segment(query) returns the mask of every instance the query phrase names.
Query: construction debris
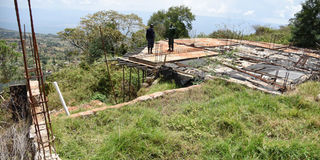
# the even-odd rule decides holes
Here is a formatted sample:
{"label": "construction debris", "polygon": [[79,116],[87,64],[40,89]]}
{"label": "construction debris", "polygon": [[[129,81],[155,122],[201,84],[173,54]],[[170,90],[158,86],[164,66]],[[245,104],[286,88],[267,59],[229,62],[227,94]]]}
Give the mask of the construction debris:
{"label": "construction debris", "polygon": [[193,39],[176,39],[173,53],[167,51],[169,44],[165,41],[160,41],[155,44],[155,50],[153,54],[147,54],[147,49],[142,50],[140,53],[130,55],[130,57],[118,59],[122,65],[139,66],[143,66],[157,71],[162,74],[165,78],[174,79],[178,85],[190,85],[192,80],[198,79],[202,80],[214,77],[219,77],[231,81],[249,86],[269,93],[280,94],[310,79],[316,79],[320,72],[320,52],[318,51],[299,48],[271,43],[246,41],[245,40],[223,39],[201,38]]}

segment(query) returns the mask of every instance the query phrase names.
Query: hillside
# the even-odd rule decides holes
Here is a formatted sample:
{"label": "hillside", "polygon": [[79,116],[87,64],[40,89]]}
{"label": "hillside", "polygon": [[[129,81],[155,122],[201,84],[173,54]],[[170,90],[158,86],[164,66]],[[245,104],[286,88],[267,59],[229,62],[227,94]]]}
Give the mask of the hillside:
{"label": "hillside", "polygon": [[[320,160],[320,17],[320,0],[306,0],[298,2],[241,1],[237,2],[226,1],[216,2],[202,1],[200,5],[193,1],[157,3],[152,1],[105,3],[89,1],[66,1],[60,2],[48,1],[42,6],[39,1],[18,4],[17,0],[12,4],[6,3],[2,8],[1,26],[9,26],[18,24],[19,32],[0,27],[0,159],[82,159],[86,160],[121,159],[159,159],[163,160],[188,159],[192,160],[205,159],[241,159],[289,160],[293,159]],[[29,21],[32,28],[36,28],[36,32],[32,29],[32,37],[29,28],[21,34],[25,27],[20,25]],[[18,20],[10,25],[4,23]],[[137,12],[148,16],[140,17]],[[272,25],[276,23],[284,26]]]}
{"label": "hillside", "polygon": [[61,159],[320,159],[319,135],[320,129],[320,102],[315,102],[314,98],[320,89],[320,82],[310,82],[303,84],[294,92],[279,96],[267,94],[247,88],[241,85],[218,80],[214,80],[203,83],[201,88],[194,89],[185,93],[178,93],[154,100],[131,105],[118,109],[111,109],[100,112],[93,116],[76,118],[54,117],[53,121],[57,150]]}
{"label": "hillside", "polygon": [[[49,34],[36,34],[36,36],[40,53],[40,58],[45,70],[49,70],[54,71],[64,67],[66,64],[72,61],[77,61],[79,56],[75,55],[73,52],[78,51],[67,42],[60,39],[57,35]],[[0,28],[0,39],[7,41],[9,43],[15,43],[20,44],[19,33],[20,32],[11,30]],[[26,35],[27,36],[26,47],[28,52],[31,52],[30,47],[30,41],[29,37],[31,36],[31,33],[27,32]],[[20,45],[19,46],[18,50],[21,50]]]}

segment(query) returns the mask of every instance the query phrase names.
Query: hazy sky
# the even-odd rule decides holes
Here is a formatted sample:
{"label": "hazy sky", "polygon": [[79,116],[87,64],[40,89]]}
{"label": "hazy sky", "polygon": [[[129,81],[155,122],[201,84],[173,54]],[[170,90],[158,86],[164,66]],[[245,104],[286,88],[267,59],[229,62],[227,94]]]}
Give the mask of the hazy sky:
{"label": "hazy sky", "polygon": [[[108,10],[110,9],[125,13],[136,13],[144,19],[145,23],[152,13],[161,9],[167,9],[172,6],[183,5],[190,7],[193,13],[199,17],[215,18],[232,20],[234,19],[244,21],[255,21],[256,23],[267,24],[287,24],[289,19],[293,17],[295,13],[301,9],[301,3],[305,0],[156,0],[158,1],[152,0],[31,0],[32,6],[35,11],[34,16],[41,20],[48,18],[57,23],[56,25],[62,25],[63,27],[74,26],[81,20],[79,18],[84,16],[89,13],[93,13],[100,10]],[[12,15],[14,15],[13,0],[1,0],[0,7],[0,26],[10,26],[6,23],[11,23]],[[27,6],[27,0],[18,0],[21,9],[26,8]],[[205,22],[200,21],[196,22],[199,25],[206,25],[198,23],[206,23],[204,18],[199,18]],[[44,14],[46,11],[48,14]]]}

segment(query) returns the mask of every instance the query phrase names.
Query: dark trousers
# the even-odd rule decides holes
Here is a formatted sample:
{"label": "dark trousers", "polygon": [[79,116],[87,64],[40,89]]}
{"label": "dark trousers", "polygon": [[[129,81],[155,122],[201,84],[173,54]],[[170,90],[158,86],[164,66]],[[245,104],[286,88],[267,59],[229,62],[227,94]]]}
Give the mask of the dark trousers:
{"label": "dark trousers", "polygon": [[174,38],[169,38],[169,51],[173,51],[174,49]]}
{"label": "dark trousers", "polygon": [[147,39],[148,41],[148,54],[151,54],[152,52],[152,50],[154,46],[154,39]]}

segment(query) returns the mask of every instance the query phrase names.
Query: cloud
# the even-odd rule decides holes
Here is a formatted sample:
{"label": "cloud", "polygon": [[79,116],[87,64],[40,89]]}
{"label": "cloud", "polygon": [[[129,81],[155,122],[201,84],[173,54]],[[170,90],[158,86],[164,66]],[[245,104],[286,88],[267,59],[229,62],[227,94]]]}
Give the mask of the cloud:
{"label": "cloud", "polygon": [[[264,19],[278,19],[275,21],[287,21],[294,16],[294,14],[301,9],[300,3],[305,0],[258,0],[260,1],[252,0],[200,0],[202,1],[196,0],[32,0],[31,3],[33,8],[48,9],[55,11],[56,10],[78,10],[92,13],[101,10],[114,10],[127,13],[139,11],[140,12],[147,12],[152,13],[163,9],[167,9],[172,6],[184,5],[190,7],[192,12],[196,15],[202,16],[245,19],[260,17],[256,21],[261,21]],[[4,6],[14,8],[12,0],[1,0],[0,6]],[[27,7],[26,0],[19,0],[19,8]]]}
{"label": "cloud", "polygon": [[293,0],[285,0],[288,2],[286,6],[285,5],[285,10],[287,13],[288,17],[293,17],[295,13],[299,12],[302,8],[300,3],[295,3],[295,1]]}
{"label": "cloud", "polygon": [[255,12],[254,10],[250,10],[248,11],[242,14],[245,16],[253,15]]}

